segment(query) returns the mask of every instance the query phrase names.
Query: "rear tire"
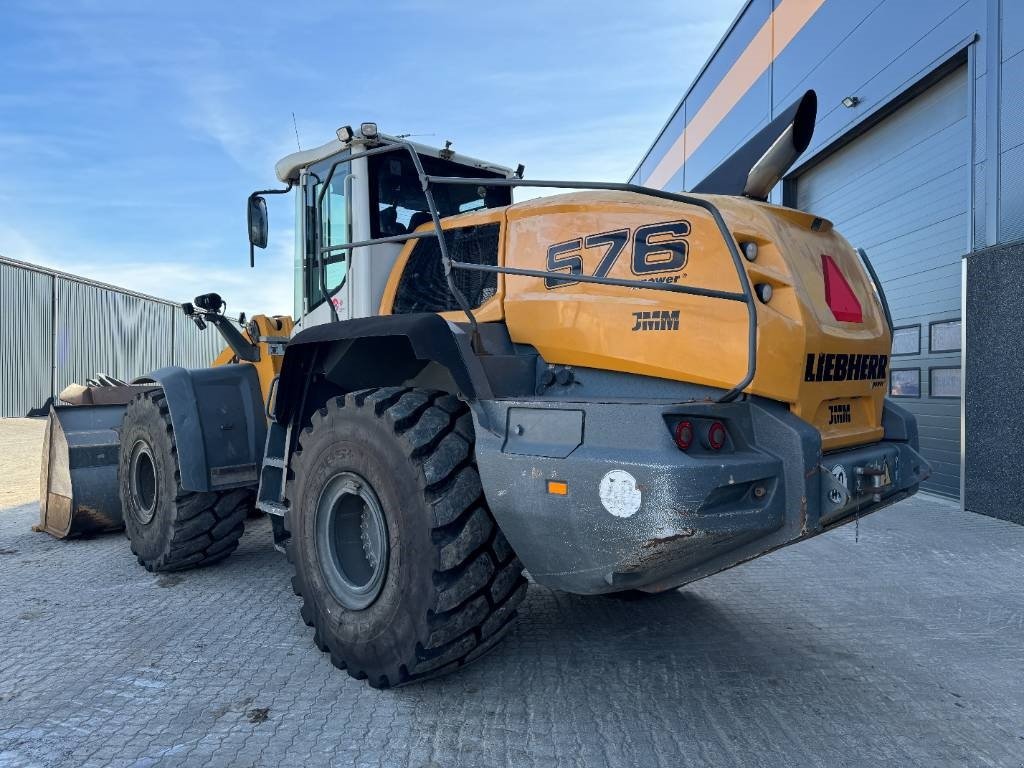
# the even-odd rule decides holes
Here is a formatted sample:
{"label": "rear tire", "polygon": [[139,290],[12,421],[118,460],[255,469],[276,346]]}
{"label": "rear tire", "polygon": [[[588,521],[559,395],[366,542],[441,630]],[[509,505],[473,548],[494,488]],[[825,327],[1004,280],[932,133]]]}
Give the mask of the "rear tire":
{"label": "rear tire", "polygon": [[450,394],[423,389],[385,388],[365,390],[332,400],[318,411],[300,437],[286,493],[291,501],[285,519],[289,532],[288,555],[295,568],[293,588],[303,600],[301,616],[314,630],[314,642],[339,668],[379,689],[449,672],[483,655],[508,632],[527,590],[521,564],[487,509],[473,457],[473,425],[466,405]]}
{"label": "rear tire", "polygon": [[127,535],[138,562],[150,571],[175,571],[212,564],[224,559],[235,550],[244,529],[244,519],[253,506],[254,495],[251,489],[243,488],[220,492],[194,492],[181,489],[177,450],[165,396],[162,390],[152,390],[141,394],[128,404],[122,424],[119,458],[119,490]]}

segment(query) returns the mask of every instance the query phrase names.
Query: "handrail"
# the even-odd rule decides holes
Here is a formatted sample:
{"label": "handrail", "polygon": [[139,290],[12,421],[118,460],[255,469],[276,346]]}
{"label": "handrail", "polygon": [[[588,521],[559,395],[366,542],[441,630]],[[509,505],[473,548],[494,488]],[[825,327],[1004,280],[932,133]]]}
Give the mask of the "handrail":
{"label": "handrail", "polygon": [[[718,398],[717,402],[730,402],[736,399],[753,380],[756,370],[757,346],[757,310],[754,296],[738,245],[717,207],[707,199],[690,195],[667,192],[627,183],[544,180],[527,180],[515,178],[478,178],[426,175],[419,157],[410,142],[380,138],[382,145],[341,157],[331,166],[318,199],[317,216],[325,192],[338,166],[356,159],[405,149],[410,154],[427,202],[433,225],[433,232],[419,232],[370,239],[347,244],[322,247],[317,243],[317,259],[325,265],[342,259],[332,259],[327,254],[385,243],[399,243],[432,236],[438,239],[444,273],[449,290],[468,319],[474,340],[479,339],[476,319],[465,297],[455,285],[451,273],[453,269],[516,275],[579,283],[592,283],[671,292],[746,303],[748,318],[748,361],[746,373],[740,381]],[[707,212],[715,223],[730,253],[741,287],[741,292],[722,291],[675,284],[526,269],[453,261],[450,257],[436,204],[430,186],[446,184],[503,187],[523,187],[624,191],[699,207]]]}
{"label": "handrail", "polygon": [[858,254],[866,268],[872,281],[874,288],[882,306],[891,337],[894,331],[892,318],[888,301],[881,282],[866,252],[863,248],[858,248]]}

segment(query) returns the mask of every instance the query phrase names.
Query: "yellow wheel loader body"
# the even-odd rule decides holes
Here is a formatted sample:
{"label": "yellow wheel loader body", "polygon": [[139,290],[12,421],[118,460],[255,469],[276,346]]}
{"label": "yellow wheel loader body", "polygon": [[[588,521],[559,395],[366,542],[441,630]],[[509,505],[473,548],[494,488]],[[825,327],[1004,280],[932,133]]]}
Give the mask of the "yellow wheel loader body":
{"label": "yellow wheel loader body", "polygon": [[[788,404],[792,412],[820,430],[824,451],[879,441],[892,337],[871,280],[857,253],[826,219],[749,199],[709,195],[738,242],[756,244],[756,259],[742,261],[748,282],[761,291],[768,285],[770,298],[756,302],[757,337],[755,375],[746,392]],[[727,390],[743,377],[748,365],[747,305],[712,297],[501,273],[495,291],[474,313],[478,322],[505,321],[513,342],[534,346],[548,363],[638,374]],[[515,205],[447,218],[441,224],[446,231],[497,223],[501,228],[497,256],[498,266],[571,275],[575,273],[697,287],[711,291],[741,293],[740,280],[717,225],[706,210],[674,201],[659,200],[628,192],[590,191],[553,196]],[[823,256],[837,268],[858,301],[861,316],[856,322],[838,319],[828,301]],[[388,315],[416,240],[404,248],[384,292],[380,312]],[[458,311],[443,314],[454,322],[464,319]]]}

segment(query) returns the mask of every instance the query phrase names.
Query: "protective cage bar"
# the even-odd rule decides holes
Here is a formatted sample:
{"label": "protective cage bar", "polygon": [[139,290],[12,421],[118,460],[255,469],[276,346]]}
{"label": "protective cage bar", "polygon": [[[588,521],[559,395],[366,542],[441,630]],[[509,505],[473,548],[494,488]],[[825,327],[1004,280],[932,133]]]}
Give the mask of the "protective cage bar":
{"label": "protective cage bar", "polygon": [[[590,283],[679,293],[745,303],[748,311],[748,361],[746,374],[738,383],[718,398],[717,402],[731,402],[753,381],[756,370],[757,338],[757,312],[754,296],[737,243],[716,206],[708,200],[683,194],[672,193],[628,183],[545,180],[527,180],[516,178],[477,178],[427,175],[415,149],[410,142],[381,139],[382,145],[344,156],[332,164],[317,198],[317,217],[321,208],[323,199],[337,168],[356,159],[402,150],[407,151],[411,157],[425,195],[434,228],[434,232],[422,232],[376,238],[341,245],[322,246],[319,220],[315,231],[317,260],[321,283],[325,283],[326,265],[344,260],[344,256],[330,256],[335,252],[351,252],[358,248],[385,243],[399,243],[431,236],[437,237],[448,288],[470,323],[473,335],[477,337],[477,321],[465,297],[455,285],[451,275],[451,269],[508,274],[577,283]],[[721,291],[675,284],[496,266],[454,261],[450,258],[439,214],[430,188],[431,184],[446,184],[503,187],[521,187],[621,191],[688,204],[703,209],[711,215],[730,253],[742,290],[738,292]],[[339,320],[333,302],[328,302],[333,318]]]}
{"label": "protective cage bar", "polygon": [[872,281],[874,289],[882,306],[887,324],[891,337],[894,331],[894,326],[888,301],[881,281],[878,276],[868,255],[863,248],[858,248],[858,254],[867,270]]}

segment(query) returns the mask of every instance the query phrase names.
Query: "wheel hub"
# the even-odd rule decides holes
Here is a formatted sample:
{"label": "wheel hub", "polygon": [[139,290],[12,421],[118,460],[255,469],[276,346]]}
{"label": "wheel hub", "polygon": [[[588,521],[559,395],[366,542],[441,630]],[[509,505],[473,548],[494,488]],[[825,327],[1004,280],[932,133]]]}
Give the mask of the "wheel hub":
{"label": "wheel hub", "polygon": [[318,498],[315,515],[315,544],[321,571],[332,594],[343,606],[352,610],[363,610],[375,601],[383,588],[389,557],[388,531],[381,505],[372,487],[359,475],[349,472],[340,472],[329,480]]}
{"label": "wheel hub", "polygon": [[140,439],[135,442],[131,450],[129,466],[129,490],[132,501],[130,513],[141,525],[148,525],[154,518],[158,499],[158,487],[155,468],[152,453],[149,446],[145,441]]}

